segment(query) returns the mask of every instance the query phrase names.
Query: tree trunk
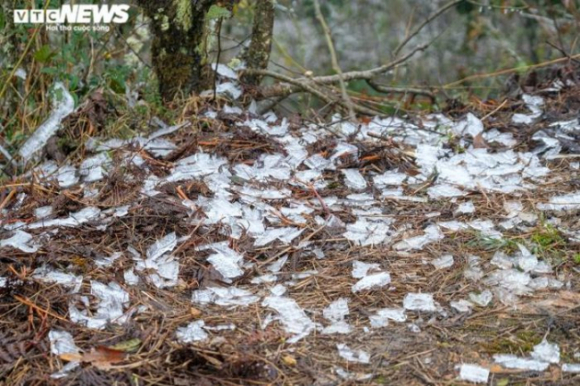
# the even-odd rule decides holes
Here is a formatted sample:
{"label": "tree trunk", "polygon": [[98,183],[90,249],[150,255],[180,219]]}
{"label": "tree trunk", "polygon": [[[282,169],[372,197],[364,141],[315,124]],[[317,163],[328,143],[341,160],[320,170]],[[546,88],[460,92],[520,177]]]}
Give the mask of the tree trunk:
{"label": "tree trunk", "polygon": [[[247,51],[243,58],[246,62],[247,68],[252,69],[266,69],[270,58],[272,36],[275,16],[274,5],[273,0],[256,0],[251,42]],[[246,85],[253,86],[257,86],[261,81],[262,77],[258,75],[249,75],[243,77],[243,81]]]}
{"label": "tree trunk", "polygon": [[159,92],[164,102],[172,102],[177,95],[186,96],[193,92],[199,92],[205,89],[211,88],[211,74],[208,69],[206,54],[203,48],[205,39],[205,17],[209,9],[218,0],[138,0],[138,3],[143,9],[151,21],[152,43],[151,51],[153,67],[159,83]]}

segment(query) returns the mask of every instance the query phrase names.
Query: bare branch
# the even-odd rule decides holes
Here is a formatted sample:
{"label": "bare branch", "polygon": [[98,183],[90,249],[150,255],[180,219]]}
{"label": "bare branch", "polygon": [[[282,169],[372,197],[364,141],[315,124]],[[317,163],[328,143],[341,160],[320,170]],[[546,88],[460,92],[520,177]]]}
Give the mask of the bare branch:
{"label": "bare branch", "polygon": [[[243,75],[247,72],[254,73],[260,72],[259,75],[268,76],[286,83],[293,86],[281,85],[276,85],[267,88],[259,89],[259,96],[263,98],[266,97],[277,97],[303,91],[315,95],[323,101],[330,104],[338,104],[346,109],[345,102],[340,99],[336,100],[330,95],[318,89],[310,78],[302,78],[296,79],[274,72],[266,70],[255,70],[250,69],[244,70]],[[353,105],[353,109],[357,112],[368,115],[376,115],[377,111],[358,105]],[[276,89],[279,93],[274,92]]]}
{"label": "bare branch", "polygon": [[339,83],[341,90],[342,96],[344,103],[347,107],[350,119],[354,122],[356,118],[354,112],[353,104],[348,94],[342,71],[338,62],[337,56],[332,39],[331,31],[327,24],[321,11],[319,2],[318,0],[314,0],[314,4],[316,17],[320,23],[323,29],[331,57],[332,65],[335,72],[336,72],[339,79]]}
{"label": "bare branch", "polygon": [[421,24],[414,30],[409,34],[406,37],[403,41],[399,43],[394,52],[394,56],[397,56],[399,53],[408,43],[411,40],[427,25],[432,21],[463,0],[453,0],[442,7],[435,12],[431,15]]}
{"label": "bare branch", "polygon": [[373,80],[366,80],[367,83],[375,90],[382,93],[401,93],[405,94],[405,93],[418,95],[422,95],[430,98],[435,101],[435,94],[429,91],[423,89],[413,88],[390,87],[382,85],[377,83]]}
{"label": "bare branch", "polygon": [[[341,74],[343,81],[357,80],[361,79],[364,80],[369,79],[393,69],[397,67],[409,59],[417,53],[424,50],[431,45],[432,41],[417,47],[402,57],[397,59],[382,66],[376,68],[363,71],[352,71]],[[323,76],[308,78],[310,77],[303,77],[295,79],[297,81],[314,83],[319,84],[332,84],[340,81],[340,77],[337,75],[332,75],[330,76]],[[273,77],[275,73],[267,70],[253,69],[246,69],[243,74],[253,74]]]}

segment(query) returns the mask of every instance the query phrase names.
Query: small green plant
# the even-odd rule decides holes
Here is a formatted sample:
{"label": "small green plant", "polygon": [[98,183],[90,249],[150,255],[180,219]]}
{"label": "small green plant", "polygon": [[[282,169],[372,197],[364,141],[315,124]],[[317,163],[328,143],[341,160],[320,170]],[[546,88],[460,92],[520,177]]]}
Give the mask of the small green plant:
{"label": "small green plant", "polygon": [[580,253],[578,253],[573,256],[573,260],[575,263],[580,265]]}
{"label": "small green plant", "polygon": [[494,238],[484,235],[480,232],[474,232],[474,238],[467,243],[468,246],[478,248],[482,248],[488,251],[502,250],[508,253],[512,253],[518,250],[517,242],[514,240],[506,238]]}
{"label": "small green plant", "polygon": [[563,253],[566,245],[566,240],[556,228],[549,224],[541,223],[535,230],[531,236],[530,239],[533,244],[532,252],[538,255],[547,257],[549,254],[553,257],[557,257]]}

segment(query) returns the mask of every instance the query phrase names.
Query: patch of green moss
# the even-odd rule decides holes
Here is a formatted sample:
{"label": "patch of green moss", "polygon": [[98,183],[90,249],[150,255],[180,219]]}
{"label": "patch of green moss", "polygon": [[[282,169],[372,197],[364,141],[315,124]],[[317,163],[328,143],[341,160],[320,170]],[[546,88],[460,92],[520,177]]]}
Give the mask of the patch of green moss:
{"label": "patch of green moss", "polygon": [[58,138],[57,145],[60,149],[76,149],[78,146],[78,142],[66,135],[65,135]]}
{"label": "patch of green moss", "polygon": [[508,353],[531,352],[534,346],[540,343],[543,337],[537,332],[528,330],[519,331],[513,336],[503,338],[499,338],[483,345],[485,351],[491,354]]}
{"label": "patch of green moss", "polygon": [[184,31],[188,31],[191,29],[192,25],[193,18],[192,3],[190,0],[174,0],[176,9],[176,23],[181,26]]}
{"label": "patch of green moss", "polygon": [[388,381],[384,376],[380,375],[373,379],[374,383],[382,385],[388,384]]}
{"label": "patch of green moss", "polygon": [[327,189],[333,190],[331,189],[337,189],[341,187],[341,184],[339,182],[335,181],[332,181],[327,184]]}
{"label": "patch of green moss", "polygon": [[543,251],[553,249],[555,249],[563,246],[567,243],[558,230],[551,225],[547,224],[543,226],[538,228],[537,228],[531,236],[531,241],[536,244],[537,248]]}
{"label": "patch of green moss", "polygon": [[534,231],[530,237],[530,241],[532,244],[531,251],[538,256],[549,261],[553,264],[558,264],[565,260],[568,250],[568,246],[567,242],[558,229],[549,224],[541,223]]}

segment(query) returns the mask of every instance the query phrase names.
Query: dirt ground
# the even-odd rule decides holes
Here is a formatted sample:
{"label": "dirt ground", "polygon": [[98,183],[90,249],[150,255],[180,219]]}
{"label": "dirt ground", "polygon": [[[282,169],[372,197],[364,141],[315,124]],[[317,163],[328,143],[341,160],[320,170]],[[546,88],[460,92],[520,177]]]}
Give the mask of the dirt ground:
{"label": "dirt ground", "polygon": [[[564,364],[580,363],[580,225],[574,193],[579,192],[578,123],[561,137],[555,124],[578,119],[580,88],[572,87],[561,90],[531,93],[543,99],[542,113],[529,124],[514,123],[514,114],[533,115],[530,103],[518,98],[505,103],[483,102],[445,112],[446,124],[428,125],[436,119],[424,116],[408,117],[381,132],[369,122],[356,126],[290,123],[276,117],[252,117],[248,112],[204,107],[183,121],[188,124],[172,132],[103,147],[88,145],[52,169],[44,164],[0,187],[2,215],[0,234],[0,384],[13,385],[468,385],[460,366],[471,363],[489,371],[485,385],[576,385],[580,376]],[[468,157],[456,169],[431,171],[429,162],[472,154],[526,158],[500,180],[477,180],[487,170],[471,169]],[[542,371],[525,367],[536,365],[505,366],[494,356],[505,354],[547,365]],[[512,144],[468,133],[479,121],[487,133],[494,129],[511,137]],[[531,354],[545,341],[558,346],[558,360]],[[467,187],[450,182],[464,167],[474,180]],[[511,177],[526,185],[521,189],[501,191]],[[542,129],[555,141],[550,147],[533,135]],[[432,160],[422,157],[428,149],[439,146],[440,154]],[[372,276],[385,280],[366,287],[358,282]],[[413,294],[427,295],[426,303],[410,305]],[[103,160],[82,166],[84,159],[106,153]],[[399,316],[385,319],[377,317],[384,308]],[[57,341],[69,337],[74,342],[65,349]],[[466,132],[453,132],[459,122],[466,122]],[[354,267],[366,267],[366,272],[353,277]],[[573,197],[572,202],[553,201],[553,197]],[[72,184],[63,165],[72,165]],[[89,178],[102,165],[102,176]],[[377,176],[392,178],[390,183],[381,183]],[[470,111],[477,121],[465,118]]]}

